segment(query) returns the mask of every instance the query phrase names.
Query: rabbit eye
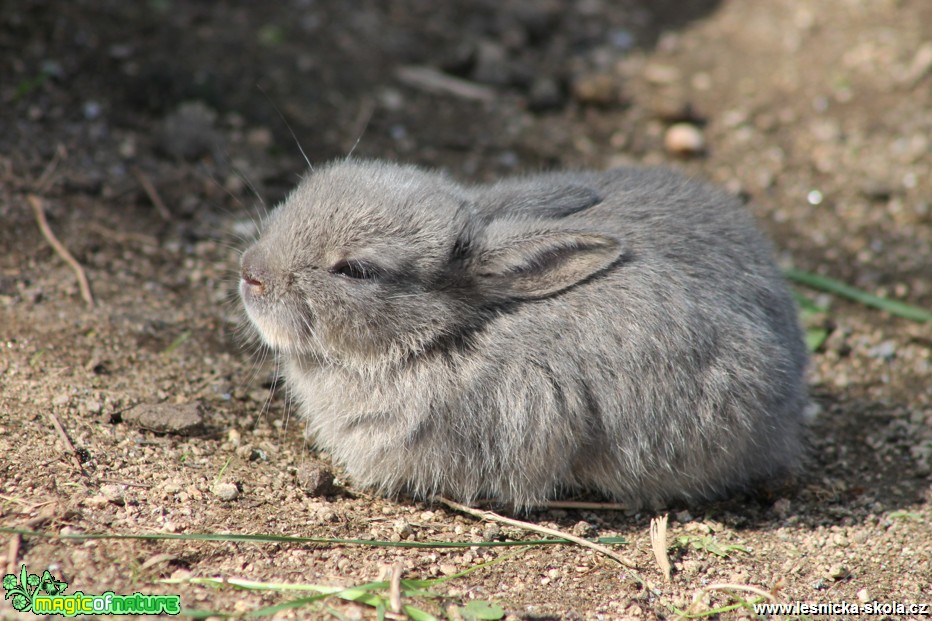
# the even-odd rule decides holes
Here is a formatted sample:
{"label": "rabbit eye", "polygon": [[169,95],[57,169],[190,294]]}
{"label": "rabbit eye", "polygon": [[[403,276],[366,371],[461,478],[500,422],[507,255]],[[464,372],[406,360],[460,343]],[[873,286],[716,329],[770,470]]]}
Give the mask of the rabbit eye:
{"label": "rabbit eye", "polygon": [[337,275],[356,280],[366,280],[375,278],[378,274],[377,270],[373,266],[369,264],[354,260],[344,260],[337,261],[328,271],[332,274]]}

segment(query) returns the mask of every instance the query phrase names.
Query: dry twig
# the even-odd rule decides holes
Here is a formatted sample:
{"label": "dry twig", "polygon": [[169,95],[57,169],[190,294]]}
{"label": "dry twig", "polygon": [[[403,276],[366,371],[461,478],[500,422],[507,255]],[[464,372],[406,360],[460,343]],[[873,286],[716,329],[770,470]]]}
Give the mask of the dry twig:
{"label": "dry twig", "polygon": [[[439,501],[453,509],[484,519],[494,521],[513,526],[526,530],[554,537],[566,539],[584,547],[592,549],[616,561],[622,565],[632,570],[637,569],[637,565],[604,546],[562,531],[502,516],[494,512],[475,509],[439,496]],[[640,577],[635,574],[638,580],[647,585]]]}
{"label": "dry twig", "polygon": [[78,452],[71,441],[57,416],[54,413],[48,412],[48,415],[52,423],[69,453],[73,463],[75,466],[81,473],[86,475],[80,460],[78,456]]}
{"label": "dry twig", "polygon": [[402,66],[395,73],[401,82],[407,85],[430,93],[442,95],[449,95],[468,100],[487,102],[497,99],[495,91],[485,86],[450,76],[430,67],[424,66]]}
{"label": "dry twig", "polygon": [[17,533],[12,535],[8,545],[7,564],[7,574],[18,574],[16,564],[19,552],[21,541],[21,535]]}
{"label": "dry twig", "polygon": [[148,197],[155,207],[159,214],[165,221],[172,221],[172,215],[160,197],[155,187],[142,170],[138,166],[133,166],[131,170],[133,174],[142,187]]}
{"label": "dry twig", "polygon": [[390,607],[391,611],[397,613],[401,613],[401,591],[400,582],[403,569],[403,564],[399,561],[392,566],[390,572],[390,589],[389,593]]}
{"label": "dry twig", "polygon": [[700,590],[684,613],[678,617],[678,620],[683,620],[691,618],[695,611],[698,604],[707,593],[714,591],[743,591],[753,593],[771,601],[776,601],[776,597],[771,593],[760,588],[747,585],[724,583],[715,583],[706,586]]}
{"label": "dry twig", "polygon": [[89,307],[93,308],[95,304],[84,269],[52,232],[45,215],[44,207],[41,199],[33,194],[28,194],[27,199],[34,212],[40,229],[46,239],[53,248],[69,265],[75,273],[78,280],[81,296]]}
{"label": "dry twig", "polygon": [[40,194],[44,192],[50,184],[54,173],[60,161],[67,157],[67,151],[63,144],[58,144],[52,158],[46,166],[39,178],[32,189],[35,193]]}

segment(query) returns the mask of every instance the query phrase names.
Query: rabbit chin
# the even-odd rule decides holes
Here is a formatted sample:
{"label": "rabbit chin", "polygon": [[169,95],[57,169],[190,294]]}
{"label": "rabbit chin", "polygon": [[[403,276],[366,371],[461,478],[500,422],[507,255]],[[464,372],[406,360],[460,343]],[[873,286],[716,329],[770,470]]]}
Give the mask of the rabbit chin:
{"label": "rabbit chin", "polygon": [[257,330],[262,340],[273,350],[285,353],[302,353],[306,348],[300,338],[295,338],[296,334],[294,329],[259,313],[254,312],[247,303],[246,308],[248,317]]}

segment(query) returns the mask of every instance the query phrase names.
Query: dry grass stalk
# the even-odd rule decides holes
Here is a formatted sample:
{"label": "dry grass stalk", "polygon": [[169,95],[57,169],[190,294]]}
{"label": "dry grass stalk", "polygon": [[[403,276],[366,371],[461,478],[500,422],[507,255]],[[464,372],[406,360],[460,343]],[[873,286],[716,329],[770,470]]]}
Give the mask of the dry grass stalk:
{"label": "dry grass stalk", "polygon": [[27,199],[34,213],[41,232],[46,239],[56,252],[65,260],[75,273],[77,278],[81,295],[89,307],[93,308],[95,304],[86,275],[83,268],[80,264],[54,234],[51,229],[46,218],[43,202],[37,195],[29,194]]}
{"label": "dry grass stalk", "polygon": [[665,582],[669,583],[671,579],[671,566],[667,551],[667,532],[668,514],[661,516],[652,518],[650,524],[650,539],[653,552],[658,565],[663,575]]}

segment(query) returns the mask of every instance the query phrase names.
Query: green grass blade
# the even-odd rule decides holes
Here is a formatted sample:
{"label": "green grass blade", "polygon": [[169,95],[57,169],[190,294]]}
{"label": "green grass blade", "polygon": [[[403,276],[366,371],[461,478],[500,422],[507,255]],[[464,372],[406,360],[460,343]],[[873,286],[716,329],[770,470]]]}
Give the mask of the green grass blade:
{"label": "green grass blade", "polygon": [[888,312],[893,315],[920,322],[932,321],[932,311],[924,309],[897,301],[877,296],[833,279],[791,268],[784,271],[787,278],[802,285],[838,295],[859,303]]}
{"label": "green grass blade", "polygon": [[403,605],[402,610],[414,621],[440,621],[437,617],[418,608],[408,605]]}

